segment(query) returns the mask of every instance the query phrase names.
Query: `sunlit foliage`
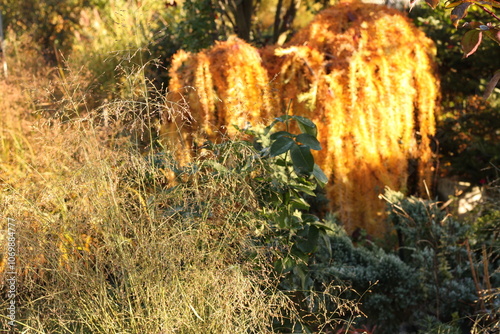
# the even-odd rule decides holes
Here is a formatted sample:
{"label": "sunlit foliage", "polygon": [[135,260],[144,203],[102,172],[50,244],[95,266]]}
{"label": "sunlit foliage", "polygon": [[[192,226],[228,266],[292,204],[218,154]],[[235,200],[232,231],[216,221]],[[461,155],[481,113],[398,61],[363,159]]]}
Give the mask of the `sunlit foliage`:
{"label": "sunlit foliage", "polygon": [[[180,101],[186,99],[190,109],[182,111],[185,120],[192,114],[192,122],[186,126],[187,132],[182,132],[182,139],[188,148],[194,144],[201,145],[205,139],[216,140],[223,135],[234,136],[238,131],[232,125],[243,128],[251,124],[257,124],[270,117],[277,106],[277,99],[272,99],[269,84],[269,78],[265,69],[262,65],[260,55],[256,49],[236,37],[231,37],[227,42],[219,42],[211,48],[196,54],[188,53],[181,50],[174,56],[170,73],[171,79],[169,91],[180,93],[176,98]],[[172,133],[178,133],[176,128],[171,128]]]}
{"label": "sunlit foliage", "polygon": [[434,48],[431,41],[398,12],[381,6],[358,3],[344,3],[321,12],[307,27],[299,31],[283,48],[262,48],[260,58],[255,48],[235,38],[197,54],[187,54],[182,51],[174,56],[171,72],[170,90],[185,93],[181,88],[188,87],[186,98],[194,120],[182,135],[187,145],[200,141],[198,136],[212,138],[219,131],[233,136],[232,125],[256,124],[283,113],[292,98],[290,113],[310,118],[318,125],[319,139],[323,148],[315,158],[332,180],[327,191],[332,203],[332,209],[338,212],[348,231],[352,232],[360,226],[372,234],[379,235],[387,229],[380,225],[384,216],[384,203],[377,197],[386,186],[400,190],[425,194],[425,183],[430,186],[433,172],[432,163],[431,139],[435,132],[434,117],[439,84],[434,74],[433,59]]}

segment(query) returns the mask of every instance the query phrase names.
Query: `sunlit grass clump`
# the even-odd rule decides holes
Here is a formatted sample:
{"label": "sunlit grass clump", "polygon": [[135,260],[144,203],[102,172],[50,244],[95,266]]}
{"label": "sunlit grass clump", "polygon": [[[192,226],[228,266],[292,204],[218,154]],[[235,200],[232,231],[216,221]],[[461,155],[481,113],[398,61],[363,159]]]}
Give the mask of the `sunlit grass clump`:
{"label": "sunlit grass clump", "polygon": [[[277,280],[268,267],[269,261],[261,257],[252,240],[264,223],[257,215],[255,195],[242,178],[235,174],[213,176],[209,171],[185,172],[175,178],[169,167],[168,154],[157,156],[142,154],[123,133],[123,129],[116,130],[131,103],[109,104],[110,118],[105,122],[91,113],[64,123],[57,119],[27,117],[23,126],[18,117],[28,109],[19,112],[11,105],[3,103],[7,117],[2,118],[1,174],[2,190],[0,194],[2,213],[1,231],[4,236],[8,217],[15,222],[17,243],[17,327],[43,333],[55,332],[94,333],[265,333],[271,330],[271,322],[279,317],[279,309],[286,309],[286,298],[276,292]],[[5,290],[5,257],[2,257],[0,289]],[[2,328],[7,328],[7,318],[1,318]],[[2,300],[0,307],[5,310],[8,300]],[[17,89],[21,101],[26,97]]]}
{"label": "sunlit grass clump", "polygon": [[[81,12],[90,21],[80,30],[97,36],[87,40],[85,35],[76,36],[71,55],[60,56],[55,67],[50,67],[29,35],[17,36],[9,32],[7,59],[10,67],[10,78],[0,80],[0,182],[1,186],[0,199],[0,293],[4,296],[7,289],[6,259],[7,222],[14,222],[16,235],[16,328],[32,333],[264,333],[272,331],[272,324],[292,309],[292,303],[276,289],[279,279],[272,270],[270,261],[255,244],[254,239],[266,224],[258,214],[256,196],[245,180],[234,173],[214,176],[209,169],[201,170],[197,166],[210,161],[214,157],[195,159],[192,166],[174,174],[175,163],[168,152],[153,146],[158,116],[170,112],[170,102],[163,92],[157,91],[145,75],[145,68],[155,62],[146,50],[152,39],[145,28],[151,18],[143,17],[151,8],[146,6],[125,11],[117,7],[122,2],[110,2],[109,13]],[[0,314],[0,329],[10,328],[3,310]],[[0,308],[5,311],[11,299],[1,298]],[[297,320],[290,312],[287,317]]]}

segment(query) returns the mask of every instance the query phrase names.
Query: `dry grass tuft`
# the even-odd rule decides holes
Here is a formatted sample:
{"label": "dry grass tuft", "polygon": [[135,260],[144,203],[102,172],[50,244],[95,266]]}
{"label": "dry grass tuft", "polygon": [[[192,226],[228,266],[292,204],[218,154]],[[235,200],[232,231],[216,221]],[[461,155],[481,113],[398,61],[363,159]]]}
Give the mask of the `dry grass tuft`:
{"label": "dry grass tuft", "polygon": [[[287,298],[276,292],[277,279],[272,275],[266,259],[260,259],[251,239],[256,228],[264,223],[256,216],[256,197],[243,179],[234,174],[215,177],[208,171],[191,174],[173,181],[167,169],[153,163],[152,154],[141,153],[131,141],[131,131],[123,131],[119,125],[134,123],[123,119],[136,114],[137,103],[109,103],[101,108],[108,108],[109,118],[105,123],[100,113],[70,119],[29,117],[24,121],[22,115],[30,114],[30,105],[20,89],[12,84],[1,83],[11,96],[19,95],[19,99],[4,103],[6,117],[1,120],[2,139],[0,176],[2,187],[0,202],[3,214],[0,229],[5,232],[8,218],[15,220],[17,235],[17,282],[18,328],[29,329],[33,332],[112,333],[124,332],[137,333],[265,333],[270,331],[272,321],[287,304]],[[6,292],[5,271],[3,267],[0,290]],[[6,328],[7,318],[1,318],[0,323]],[[3,300],[0,307],[4,310],[8,301]],[[255,272],[255,265],[265,272]]]}

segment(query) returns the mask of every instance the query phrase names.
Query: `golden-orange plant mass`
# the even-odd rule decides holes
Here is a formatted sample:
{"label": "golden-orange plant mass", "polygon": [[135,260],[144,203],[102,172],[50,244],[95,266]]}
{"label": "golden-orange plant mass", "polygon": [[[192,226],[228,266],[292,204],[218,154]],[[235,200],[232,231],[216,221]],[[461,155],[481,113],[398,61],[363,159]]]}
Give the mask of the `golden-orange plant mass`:
{"label": "golden-orange plant mass", "polygon": [[433,60],[435,49],[431,41],[398,11],[377,5],[353,2],[339,4],[318,14],[310,24],[301,30],[283,47],[269,47],[259,50],[236,38],[231,38],[197,54],[191,54],[181,51],[174,56],[170,73],[171,79],[169,91],[183,93],[193,119],[189,126],[175,129],[170,125],[166,135],[172,144],[177,144],[179,137],[188,148],[201,137],[214,140],[222,134],[234,135],[231,129],[232,124],[242,127],[248,122],[253,125],[269,122],[271,118],[282,114],[291,99],[291,113],[309,118],[318,126],[318,137],[324,149],[316,154],[317,162],[330,178],[327,190],[332,210],[337,211],[348,232],[362,227],[370,234],[379,235],[388,230],[384,223],[385,204],[379,197],[385,187],[424,194],[425,185],[430,186],[433,173],[431,143],[435,130],[434,114],[439,93],[439,84],[435,74]]}
{"label": "golden-orange plant mass", "polygon": [[194,54],[188,53],[181,50],[174,56],[170,70],[170,78],[169,91],[178,93],[170,98],[179,101],[186,100],[190,110],[183,109],[176,115],[178,119],[192,120],[182,127],[178,126],[179,121],[168,121],[168,137],[180,139],[184,146],[190,147],[194,144],[200,145],[207,139],[215,141],[223,135],[233,136],[238,132],[233,125],[243,128],[249,124],[254,125],[276,114],[278,105],[277,97],[271,98],[268,74],[262,63],[258,50],[237,38],[231,37],[227,42],[218,42],[210,49]]}

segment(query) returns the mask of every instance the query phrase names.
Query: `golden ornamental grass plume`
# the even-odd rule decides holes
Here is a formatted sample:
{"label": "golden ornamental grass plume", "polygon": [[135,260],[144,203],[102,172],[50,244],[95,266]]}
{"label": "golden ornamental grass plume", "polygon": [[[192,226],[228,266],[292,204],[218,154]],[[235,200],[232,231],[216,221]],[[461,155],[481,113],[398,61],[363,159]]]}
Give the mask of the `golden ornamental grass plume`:
{"label": "golden ornamental grass plume", "polygon": [[[324,148],[318,155],[319,164],[332,179],[327,191],[334,208],[340,212],[341,219],[350,233],[357,227],[365,228],[370,234],[379,235],[386,228],[381,228],[380,223],[384,217],[384,203],[378,198],[385,186],[405,191],[409,187],[423,195],[425,182],[430,186],[433,169],[430,142],[435,130],[434,114],[438,97],[438,82],[434,72],[433,63],[434,45],[398,11],[377,5],[353,2],[340,4],[322,12],[306,27],[297,33],[287,45],[275,51],[275,55],[281,55],[280,66],[272,65],[270,75],[278,75],[278,81],[281,85],[282,100],[297,95],[292,112],[312,119],[319,127],[319,138]],[[412,182],[417,183],[408,185],[409,173],[414,173]],[[300,70],[305,80],[294,78]]]}
{"label": "golden ornamental grass plume", "polygon": [[[272,116],[279,116],[292,98],[291,113],[309,118],[318,125],[318,137],[324,149],[316,154],[317,162],[330,177],[327,193],[332,205],[332,210],[336,210],[349,233],[361,227],[371,234],[380,236],[388,227],[383,225],[385,204],[379,197],[385,187],[424,195],[425,183],[430,186],[433,170],[431,139],[435,131],[434,113],[437,107],[439,84],[435,74],[433,60],[435,49],[431,41],[398,11],[378,5],[354,2],[338,4],[318,14],[314,20],[281,48],[269,47],[260,50],[260,58],[254,48],[237,39],[219,43],[213,48],[191,56],[198,59],[208,59],[212,81],[190,75],[198,70],[178,70],[183,66],[190,67],[191,59],[183,60],[183,51],[175,56],[170,89],[179,91],[182,87],[195,86],[188,98],[197,126],[188,130],[195,139],[199,131],[209,137],[222,128],[248,121],[252,124],[260,123]],[[272,79],[273,100],[270,96],[269,79]],[[205,110],[216,113],[208,118]],[[204,91],[212,85],[209,94]],[[266,68],[267,74],[262,72],[262,66]]]}
{"label": "golden ornamental grass plume", "polygon": [[[215,141],[226,135],[232,137],[238,133],[234,126],[241,128],[262,123],[271,116],[276,108],[276,99],[271,99],[270,92],[269,79],[257,49],[235,37],[230,37],[226,42],[218,42],[211,48],[195,54],[180,51],[173,56],[170,72],[171,81],[169,85],[169,91],[177,94],[177,100],[185,98],[194,119],[179,137],[190,147],[194,145],[201,145],[206,138]],[[168,122],[167,127],[170,133],[176,133],[177,127]]]}

